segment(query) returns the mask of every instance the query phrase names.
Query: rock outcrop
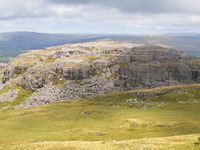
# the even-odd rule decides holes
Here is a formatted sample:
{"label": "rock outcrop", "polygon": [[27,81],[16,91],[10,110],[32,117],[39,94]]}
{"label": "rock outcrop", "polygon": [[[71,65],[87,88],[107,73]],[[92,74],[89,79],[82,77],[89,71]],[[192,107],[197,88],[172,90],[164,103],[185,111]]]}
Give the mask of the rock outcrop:
{"label": "rock outcrop", "polygon": [[[166,47],[151,45],[146,45],[140,46],[127,43],[105,42],[94,42],[90,43],[71,44],[48,48],[47,50],[41,50],[33,51],[21,55],[10,62],[3,75],[2,81],[5,86],[10,86],[14,85],[33,92],[34,93],[23,102],[15,106],[15,108],[26,108],[48,103],[84,98],[88,98],[95,95],[118,91],[138,89],[149,88],[173,85],[190,84],[200,83],[200,64],[198,58],[186,54]],[[0,101],[4,97],[0,95]]]}

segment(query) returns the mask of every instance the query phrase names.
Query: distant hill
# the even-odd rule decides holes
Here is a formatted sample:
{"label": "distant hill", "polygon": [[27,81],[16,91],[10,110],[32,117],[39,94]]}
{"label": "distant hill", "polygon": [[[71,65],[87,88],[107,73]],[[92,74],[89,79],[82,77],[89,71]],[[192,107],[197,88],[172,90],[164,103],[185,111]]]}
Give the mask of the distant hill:
{"label": "distant hill", "polygon": [[109,36],[108,35],[107,40],[125,42],[130,42],[136,44],[156,44],[169,46],[176,49],[180,50],[192,55],[196,56],[200,56],[200,35],[196,34],[172,34],[168,35],[152,35],[134,36]]}
{"label": "distant hill", "polygon": [[176,34],[172,33],[163,35],[145,35],[141,36],[131,35],[123,35],[101,34],[48,34],[44,33],[26,32],[9,32],[5,33],[0,33],[0,62],[7,62],[14,57],[18,56],[18,55],[30,50],[39,49],[43,49],[47,47],[55,46],[64,44],[69,43],[74,43],[87,42],[99,40],[108,41],[113,41],[128,42],[136,44],[156,44],[169,46],[176,49],[184,51],[192,55],[196,56],[200,56],[200,34],[186,34],[188,33]]}
{"label": "distant hill", "polygon": [[84,42],[93,41],[100,38],[102,36],[85,35],[81,35],[75,34],[77,35],[71,34],[47,34],[43,33],[27,32],[10,32],[6,33],[0,33],[0,62],[5,62],[9,61],[10,58],[18,56],[19,54],[23,53],[28,50],[39,49],[43,49],[46,47],[59,45],[63,44],[70,43]]}

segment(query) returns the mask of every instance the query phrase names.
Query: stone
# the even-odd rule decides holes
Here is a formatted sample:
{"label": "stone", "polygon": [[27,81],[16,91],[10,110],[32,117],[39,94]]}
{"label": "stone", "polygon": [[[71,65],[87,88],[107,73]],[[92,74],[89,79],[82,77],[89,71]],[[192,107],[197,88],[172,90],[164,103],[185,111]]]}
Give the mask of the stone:
{"label": "stone", "polygon": [[13,102],[17,96],[17,93],[20,91],[17,89],[15,90],[7,90],[9,91],[0,95],[0,102]]}
{"label": "stone", "polygon": [[[45,51],[34,51],[23,54],[12,60],[6,68],[3,74],[2,86],[5,86],[9,82],[14,79],[16,85],[20,86],[25,89],[35,91],[33,95],[14,108],[26,108],[44,104],[62,101],[68,101],[78,99],[85,99],[100,94],[121,91],[139,89],[144,89],[174,85],[198,84],[200,81],[200,66],[195,57],[173,49],[165,47],[153,45],[146,45],[140,46],[128,43],[112,42],[91,42],[87,43],[68,44],[51,48]],[[139,98],[144,97],[149,93],[141,92],[135,95]],[[171,91],[166,91],[163,93],[155,93],[159,95],[165,94]],[[128,103],[133,103],[137,101],[132,100]]]}

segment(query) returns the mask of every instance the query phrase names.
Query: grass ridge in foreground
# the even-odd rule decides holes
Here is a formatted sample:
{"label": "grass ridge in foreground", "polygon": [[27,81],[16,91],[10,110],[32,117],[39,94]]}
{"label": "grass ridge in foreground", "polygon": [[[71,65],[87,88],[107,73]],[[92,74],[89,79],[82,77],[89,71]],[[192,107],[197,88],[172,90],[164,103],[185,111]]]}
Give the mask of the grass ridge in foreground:
{"label": "grass ridge in foreground", "polygon": [[45,105],[33,108],[17,110],[8,110],[0,111],[0,149],[45,149],[81,149],[79,150],[102,149],[108,150],[115,149],[129,150],[142,148],[147,149],[196,149],[200,147],[194,145],[200,132],[200,115],[199,111],[200,103],[200,93],[199,89],[200,85],[187,85],[185,86],[178,86],[158,88],[146,90],[129,91],[123,92],[111,93],[103,95],[99,95],[86,100],[78,100],[67,102],[63,102]]}

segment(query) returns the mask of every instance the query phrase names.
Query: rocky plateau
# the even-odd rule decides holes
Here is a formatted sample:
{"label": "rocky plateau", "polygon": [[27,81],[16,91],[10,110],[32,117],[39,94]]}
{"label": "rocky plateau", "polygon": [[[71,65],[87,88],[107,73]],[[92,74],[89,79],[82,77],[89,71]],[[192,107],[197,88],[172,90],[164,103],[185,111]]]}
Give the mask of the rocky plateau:
{"label": "rocky plateau", "polygon": [[[0,103],[2,108],[13,106],[16,109],[33,107],[39,105],[61,101],[65,101],[88,98],[100,94],[128,90],[143,89],[166,86],[175,85],[198,84],[200,81],[200,59],[198,58],[170,48],[169,47],[154,45],[137,45],[128,43],[112,42],[91,42],[87,43],[69,44],[54,47],[50,47],[45,50],[35,50],[21,55],[10,61],[8,65],[0,65],[2,77],[2,82],[0,88]],[[20,93],[20,90],[32,92],[27,96],[26,94]],[[15,101],[15,99],[20,99],[20,97],[24,97],[20,100]]]}

